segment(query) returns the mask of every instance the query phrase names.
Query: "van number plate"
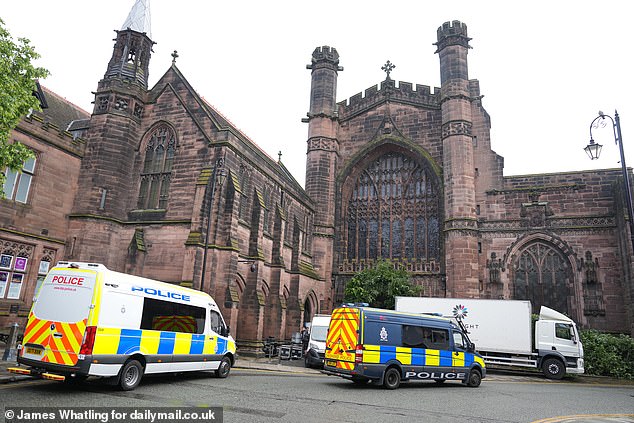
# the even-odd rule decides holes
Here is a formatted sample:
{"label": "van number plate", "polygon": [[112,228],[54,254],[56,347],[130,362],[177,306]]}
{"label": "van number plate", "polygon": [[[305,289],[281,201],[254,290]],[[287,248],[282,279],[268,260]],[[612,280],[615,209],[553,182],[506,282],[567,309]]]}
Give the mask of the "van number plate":
{"label": "van number plate", "polygon": [[28,354],[36,355],[40,355],[42,354],[42,350],[40,349],[27,347],[25,352]]}
{"label": "van number plate", "polygon": [[326,365],[329,366],[333,367],[337,367],[337,362],[334,360],[326,360]]}

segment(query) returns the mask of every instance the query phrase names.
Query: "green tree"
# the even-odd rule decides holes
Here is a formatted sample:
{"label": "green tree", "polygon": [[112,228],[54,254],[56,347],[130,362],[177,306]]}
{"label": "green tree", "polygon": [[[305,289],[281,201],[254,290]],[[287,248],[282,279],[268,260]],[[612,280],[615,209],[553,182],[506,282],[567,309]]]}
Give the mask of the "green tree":
{"label": "green tree", "polygon": [[394,309],[396,296],[418,296],[421,291],[421,287],[410,282],[409,275],[405,269],[400,266],[397,269],[392,262],[385,260],[379,260],[375,267],[358,272],[346,285],[344,293],[344,301],[349,302],[365,302],[374,307],[388,309]]}
{"label": "green tree", "polygon": [[14,42],[9,32],[4,28],[4,21],[0,18],[0,198],[4,197],[3,189],[6,176],[5,172],[7,168],[16,171],[20,171],[24,161],[28,158],[33,156],[33,152],[23,145],[17,142],[9,143],[9,137],[11,130],[15,128],[23,117],[33,109],[40,110],[39,100],[32,94],[36,87],[36,79],[47,77],[48,71],[43,68],[34,66],[32,62],[40,57],[31,45],[29,40],[24,38],[18,38],[18,43]]}

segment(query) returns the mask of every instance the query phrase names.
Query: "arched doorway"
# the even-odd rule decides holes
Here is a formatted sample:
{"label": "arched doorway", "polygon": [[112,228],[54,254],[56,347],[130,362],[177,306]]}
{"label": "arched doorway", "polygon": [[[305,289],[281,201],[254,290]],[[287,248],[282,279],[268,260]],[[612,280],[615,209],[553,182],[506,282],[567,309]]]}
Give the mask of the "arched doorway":
{"label": "arched doorway", "polygon": [[512,297],[518,300],[530,300],[533,308],[533,313],[538,313],[542,305],[556,310],[569,316],[572,293],[569,288],[572,278],[570,262],[558,248],[542,240],[536,240],[526,245],[517,255],[513,267],[514,271]]}

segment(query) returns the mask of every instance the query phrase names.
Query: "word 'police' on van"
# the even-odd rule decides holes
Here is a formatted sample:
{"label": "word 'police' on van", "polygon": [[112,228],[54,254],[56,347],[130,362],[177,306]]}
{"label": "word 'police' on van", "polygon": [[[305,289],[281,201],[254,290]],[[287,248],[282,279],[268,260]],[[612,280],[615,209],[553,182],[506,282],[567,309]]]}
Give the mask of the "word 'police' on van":
{"label": "word 'police' on van", "polygon": [[386,310],[354,305],[345,305],[333,310],[326,342],[325,359],[323,373],[342,377],[359,384],[371,382],[384,386],[388,389],[397,389],[402,381],[425,380],[441,383],[446,381],[459,380],[469,387],[478,387],[486,374],[485,364],[481,356],[475,352],[475,347],[462,330],[448,319],[435,316]]}
{"label": "word 'police' on van", "polygon": [[208,294],[179,286],[112,271],[101,264],[60,262],[47,275],[36,295],[28,320],[17,362],[29,367],[8,368],[10,372],[55,380],[80,381],[89,376],[110,378],[124,390],[132,390],[139,384],[143,375],[153,373],[211,370],[217,377],[226,378],[235,362],[236,346],[214,300]]}

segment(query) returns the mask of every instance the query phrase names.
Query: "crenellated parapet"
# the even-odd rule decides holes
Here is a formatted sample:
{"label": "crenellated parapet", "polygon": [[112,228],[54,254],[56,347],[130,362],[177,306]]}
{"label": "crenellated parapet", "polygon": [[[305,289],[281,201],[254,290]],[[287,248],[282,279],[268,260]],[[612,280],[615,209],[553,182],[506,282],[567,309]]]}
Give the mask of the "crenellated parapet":
{"label": "crenellated parapet", "polygon": [[334,47],[326,46],[321,46],[323,47],[318,47],[313,51],[312,56],[311,64],[306,65],[306,69],[311,69],[313,70],[321,68],[329,68],[336,71],[343,71],[343,67],[339,66],[339,55],[337,51]]}
{"label": "crenellated parapet", "polygon": [[338,113],[339,119],[355,115],[360,112],[387,100],[418,106],[433,108],[440,108],[440,88],[434,87],[433,92],[430,86],[417,84],[414,86],[412,83],[399,81],[398,87],[393,80],[386,80],[377,85],[368,88],[362,93],[355,94],[347,100],[338,103]]}
{"label": "crenellated parapet", "polygon": [[471,48],[468,43],[472,39],[467,36],[467,25],[457,20],[450,22],[445,22],[437,31],[437,42],[433,44],[437,46],[436,54],[448,46],[457,45],[467,48]]}

